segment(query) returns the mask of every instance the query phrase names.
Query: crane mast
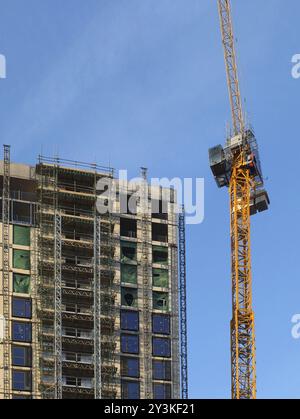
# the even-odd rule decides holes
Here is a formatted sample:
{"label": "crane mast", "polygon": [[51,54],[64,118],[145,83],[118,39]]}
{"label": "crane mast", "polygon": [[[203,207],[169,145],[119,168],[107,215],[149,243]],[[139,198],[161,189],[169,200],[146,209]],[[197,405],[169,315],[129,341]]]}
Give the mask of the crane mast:
{"label": "crane mast", "polygon": [[[231,264],[232,286],[232,302],[233,316],[231,322],[231,391],[233,399],[256,399],[256,361],[254,315],[252,307],[251,251],[250,246],[250,200],[252,181],[249,168],[244,163],[243,146],[234,150],[232,172],[229,188],[230,196],[231,238]],[[219,0],[219,11],[228,85],[232,116],[234,135],[244,137],[244,121],[239,84],[230,4],[230,0]]]}
{"label": "crane mast", "polygon": [[220,145],[209,150],[211,168],[217,183],[219,187],[229,187],[230,203],[231,269],[232,293],[231,348],[231,393],[233,399],[256,399],[256,358],[254,316],[252,305],[252,282],[250,232],[250,216],[267,209],[269,204],[268,193],[262,189],[263,183],[257,144],[253,131],[245,127],[241,98],[239,83],[232,22],[230,0],[218,0],[219,11],[229,94],[231,108],[233,132],[227,140],[224,148]]}

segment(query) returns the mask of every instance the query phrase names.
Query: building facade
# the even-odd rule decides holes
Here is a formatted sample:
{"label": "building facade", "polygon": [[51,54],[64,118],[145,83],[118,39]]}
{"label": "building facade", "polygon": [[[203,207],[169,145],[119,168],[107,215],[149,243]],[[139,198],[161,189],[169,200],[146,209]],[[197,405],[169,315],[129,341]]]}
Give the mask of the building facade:
{"label": "building facade", "polygon": [[133,184],[117,180],[112,169],[56,159],[40,158],[36,166],[12,164],[7,153],[0,167],[2,190],[1,238],[0,323],[0,398],[80,398],[133,399],[146,398],[167,399],[180,397],[180,361],[178,283],[178,226],[174,191],[148,186],[144,169],[141,183]]}

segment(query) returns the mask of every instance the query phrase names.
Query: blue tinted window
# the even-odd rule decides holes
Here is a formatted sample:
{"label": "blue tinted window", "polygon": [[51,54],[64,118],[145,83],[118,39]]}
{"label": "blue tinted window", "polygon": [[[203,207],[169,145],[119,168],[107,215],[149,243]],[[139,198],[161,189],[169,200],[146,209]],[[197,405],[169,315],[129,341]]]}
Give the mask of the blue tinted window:
{"label": "blue tinted window", "polygon": [[32,325],[29,323],[21,322],[17,322],[13,321],[12,324],[12,331],[13,339],[14,341],[25,342],[31,342],[32,338]]}
{"label": "blue tinted window", "polygon": [[14,366],[30,367],[32,363],[31,354],[31,349],[30,347],[16,346],[12,346],[12,362]]}
{"label": "blue tinted window", "polygon": [[12,374],[12,376],[13,390],[24,391],[31,391],[31,373],[28,371],[18,371],[14,370]]}
{"label": "blue tinted window", "polygon": [[156,380],[167,380],[167,381],[171,380],[171,363],[170,361],[166,361],[154,360],[153,363],[153,379]]}
{"label": "blue tinted window", "polygon": [[154,356],[163,357],[170,357],[171,355],[171,343],[169,339],[165,338],[153,338],[153,354]]}
{"label": "blue tinted window", "polygon": [[153,333],[164,334],[170,334],[170,317],[166,315],[154,314],[152,318],[152,323]]}
{"label": "blue tinted window", "polygon": [[139,352],[139,337],[136,335],[123,335],[125,334],[121,335],[121,351],[124,353],[138,354]]}
{"label": "blue tinted window", "polygon": [[123,310],[122,312],[121,310],[121,329],[126,330],[134,331],[138,331],[139,329],[139,313],[135,311],[127,311]]}
{"label": "blue tinted window", "polygon": [[17,298],[13,298],[13,317],[27,318],[31,318],[32,314],[31,304],[31,300],[29,299]]}
{"label": "blue tinted window", "polygon": [[159,384],[157,383],[153,385],[153,393],[154,399],[171,399],[171,385],[169,384]]}
{"label": "blue tinted window", "polygon": [[140,386],[139,382],[136,382],[122,381],[122,398],[125,399],[139,399],[140,397]]}
{"label": "blue tinted window", "polygon": [[127,358],[123,357],[122,359],[121,357],[121,375],[123,376],[137,378],[140,376],[139,365],[139,359],[137,358]]}

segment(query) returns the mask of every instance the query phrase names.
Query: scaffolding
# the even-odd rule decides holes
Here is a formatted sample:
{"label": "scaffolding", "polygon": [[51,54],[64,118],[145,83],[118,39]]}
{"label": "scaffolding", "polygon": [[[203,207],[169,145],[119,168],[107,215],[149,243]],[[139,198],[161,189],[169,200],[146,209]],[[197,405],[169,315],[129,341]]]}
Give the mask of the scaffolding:
{"label": "scaffolding", "polygon": [[30,276],[31,280],[30,284],[30,289],[32,297],[32,316],[33,320],[32,327],[32,345],[33,349],[32,362],[32,369],[33,399],[39,399],[40,397],[39,387],[40,377],[40,362],[39,358],[40,354],[39,339],[40,333],[38,315],[38,298],[39,298],[37,289],[38,279],[38,230],[35,225],[32,230],[31,237],[31,269]]}
{"label": "scaffolding", "polygon": [[94,236],[94,334],[95,332],[94,341],[94,383],[95,399],[102,399],[102,379],[101,356],[101,273],[101,220],[99,216],[95,215]]}
{"label": "scaffolding", "polygon": [[150,280],[151,276],[149,270],[149,222],[151,226],[151,220],[149,220],[149,200],[148,195],[147,172],[147,168],[142,168],[141,171],[142,176],[140,197],[141,203],[141,222],[142,244],[142,261],[141,259],[142,267],[143,289],[143,330],[144,362],[144,378],[143,382],[144,386],[144,399],[152,399],[152,378],[150,372],[152,369],[152,354],[151,347],[152,349],[151,338],[151,314],[152,310],[151,305],[152,298],[151,297],[151,287]]}
{"label": "scaffolding", "polygon": [[62,223],[61,216],[58,210],[55,210],[54,219],[54,272],[55,276],[54,280],[55,294],[55,305],[54,328],[54,341],[55,363],[55,399],[62,399],[62,327]]}
{"label": "scaffolding", "polygon": [[2,288],[3,302],[4,330],[3,353],[3,381],[4,399],[10,399],[10,264],[9,259],[10,237],[10,162],[10,145],[4,145],[4,160],[3,183],[2,215],[2,239],[3,247],[2,256],[3,284]]}
{"label": "scaffolding", "polygon": [[115,275],[113,262],[115,245],[113,236],[114,220],[110,213],[98,215],[96,208],[97,190],[96,185],[98,180],[104,177],[113,179],[113,169],[66,160],[48,158],[40,156],[36,169],[38,183],[40,240],[39,241],[39,281],[41,333],[40,338],[41,354],[41,390],[43,398],[116,398],[115,377],[116,373],[115,358],[116,345],[115,332],[115,305],[116,291],[114,287],[114,279]]}
{"label": "scaffolding", "polygon": [[187,341],[187,306],[186,283],[186,250],[185,227],[185,209],[183,205],[182,211],[179,215],[179,269],[180,285],[179,283],[180,291],[180,314],[181,356],[181,393],[182,399],[188,399],[188,364]]}

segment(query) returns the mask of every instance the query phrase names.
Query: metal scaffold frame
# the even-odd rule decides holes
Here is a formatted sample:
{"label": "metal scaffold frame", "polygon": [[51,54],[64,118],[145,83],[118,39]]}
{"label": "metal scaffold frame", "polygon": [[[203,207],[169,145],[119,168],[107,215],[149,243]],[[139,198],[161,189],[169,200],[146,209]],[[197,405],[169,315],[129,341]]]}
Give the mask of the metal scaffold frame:
{"label": "metal scaffold frame", "polygon": [[152,377],[150,373],[152,370],[152,358],[151,325],[152,324],[151,317],[151,305],[152,297],[150,292],[151,288],[149,270],[149,208],[147,174],[147,169],[142,167],[141,172],[142,176],[140,197],[141,203],[141,222],[142,244],[142,257],[141,261],[142,267],[143,289],[143,334],[144,356],[144,377],[143,381],[144,387],[144,399],[151,399],[153,394],[152,387]]}
{"label": "metal scaffold frame", "polygon": [[187,305],[186,282],[186,248],[185,225],[185,209],[183,205],[182,211],[179,215],[179,273],[180,281],[179,285],[180,289],[180,318],[181,352],[181,393],[182,399],[188,399],[188,354],[187,349],[188,345],[187,334]]}
{"label": "metal scaffold frame", "polygon": [[102,366],[101,357],[101,221],[100,216],[95,215],[94,226],[94,383],[95,399],[102,399],[102,371],[101,364]]}
{"label": "metal scaffold frame", "polygon": [[172,399],[180,399],[180,361],[179,322],[179,300],[178,277],[178,258],[177,235],[178,223],[177,218],[177,214],[174,213],[174,207],[169,214],[170,217],[169,232],[169,272],[171,284],[171,314],[172,348]]}
{"label": "metal scaffold frame", "polygon": [[30,272],[31,280],[32,309],[32,316],[34,320],[33,325],[32,341],[33,349],[33,395],[35,399],[38,399],[40,395],[39,388],[40,366],[40,362],[39,358],[40,354],[39,344],[40,330],[40,326],[38,316],[38,302],[39,298],[38,289],[38,232],[36,226],[32,229],[31,242],[31,274]]}
{"label": "metal scaffold frame", "polygon": [[3,284],[2,288],[3,302],[4,330],[3,353],[3,383],[4,399],[10,399],[10,391],[11,393],[10,384],[10,262],[9,258],[10,240],[10,145],[4,145],[4,160],[3,183],[2,214],[2,236],[3,250],[2,254],[3,274]]}
{"label": "metal scaffold frame", "polygon": [[[65,160],[40,157],[37,171],[39,181],[40,211],[40,269],[39,284],[43,303],[41,305],[41,318],[46,330],[41,333],[41,345],[53,344],[53,359],[42,356],[42,397],[52,397],[63,398],[67,397],[100,398],[116,398],[115,382],[116,367],[115,362],[116,341],[115,336],[115,298],[113,261],[115,244],[112,236],[113,218],[110,213],[100,216],[97,212],[97,181],[103,178],[113,179],[112,169]],[[63,333],[59,343],[56,337],[52,338],[51,333],[52,321],[55,330],[60,331],[70,328],[70,323],[78,322],[78,329],[88,329],[91,333],[88,340],[76,335],[71,338]],[[91,387],[71,387],[64,380],[60,380],[60,370],[67,379],[73,372],[75,379],[82,377],[83,372],[87,373],[86,377],[91,381]],[[66,347],[72,346],[73,351],[84,351],[92,357],[90,363],[68,362]],[[76,278],[74,287],[67,284],[74,274],[85,287],[78,287]],[[57,229],[56,214],[60,214],[59,233]],[[68,304],[76,306],[75,311],[66,310]],[[60,279],[54,290],[52,278]],[[58,257],[58,246],[61,252]],[[62,333],[57,333],[57,338]]]}
{"label": "metal scaffold frame", "polygon": [[55,303],[54,326],[54,341],[55,363],[55,382],[56,386],[55,391],[55,399],[62,399],[62,280],[61,276],[62,254],[62,222],[61,215],[57,209],[54,216],[55,217],[54,224],[54,271],[55,279],[54,277],[55,291]]}

